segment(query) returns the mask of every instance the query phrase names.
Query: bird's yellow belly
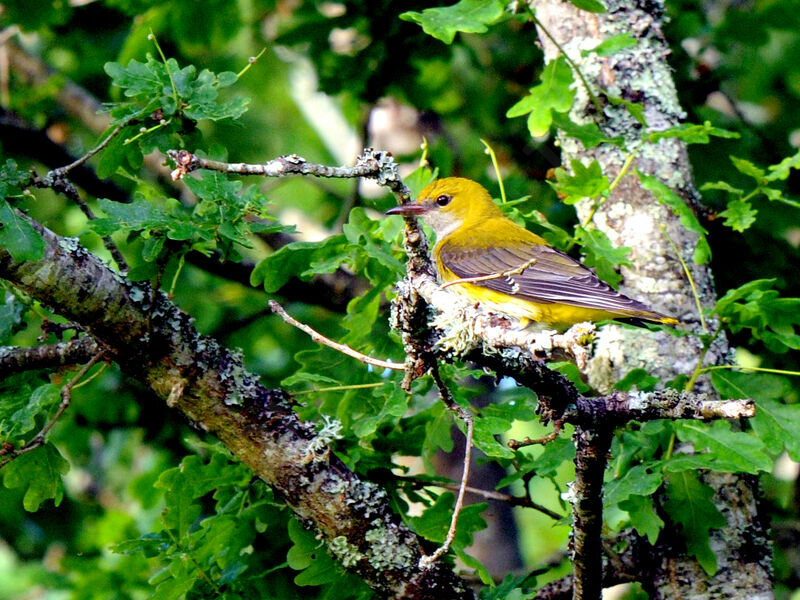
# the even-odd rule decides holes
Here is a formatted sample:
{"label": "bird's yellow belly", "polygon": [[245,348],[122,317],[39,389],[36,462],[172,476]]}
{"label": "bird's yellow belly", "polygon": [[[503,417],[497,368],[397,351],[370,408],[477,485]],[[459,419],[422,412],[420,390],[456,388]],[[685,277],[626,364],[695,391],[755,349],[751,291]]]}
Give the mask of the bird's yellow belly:
{"label": "bird's yellow belly", "polygon": [[581,307],[562,303],[537,303],[480,286],[466,283],[452,285],[448,288],[479,303],[487,310],[511,317],[520,321],[523,326],[527,326],[531,322],[544,325],[553,329],[565,329],[577,323],[587,321],[597,321],[622,316],[605,310]]}

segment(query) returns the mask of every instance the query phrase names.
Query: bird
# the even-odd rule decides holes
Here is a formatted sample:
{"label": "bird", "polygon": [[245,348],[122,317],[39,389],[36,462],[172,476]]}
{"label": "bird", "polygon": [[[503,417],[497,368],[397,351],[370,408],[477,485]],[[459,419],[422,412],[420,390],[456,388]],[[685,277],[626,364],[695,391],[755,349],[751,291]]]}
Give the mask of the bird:
{"label": "bird", "polygon": [[449,287],[493,312],[518,320],[523,328],[535,323],[546,328],[562,330],[581,322],[620,319],[639,324],[646,322],[674,325],[679,321],[617,291],[577,260],[550,246],[544,238],[516,224],[505,216],[482,185],[469,179],[457,177],[447,177],[436,180],[423,189],[416,201],[397,206],[387,211],[388,215],[412,215],[420,217],[434,230],[437,240],[431,253],[442,285]]}

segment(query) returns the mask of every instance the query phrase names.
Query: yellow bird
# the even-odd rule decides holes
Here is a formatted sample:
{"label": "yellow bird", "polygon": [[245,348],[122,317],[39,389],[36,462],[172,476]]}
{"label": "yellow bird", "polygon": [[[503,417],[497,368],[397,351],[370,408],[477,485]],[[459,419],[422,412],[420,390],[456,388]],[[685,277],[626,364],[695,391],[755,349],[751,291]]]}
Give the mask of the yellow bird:
{"label": "yellow bird", "polygon": [[462,178],[451,177],[437,180],[426,187],[415,202],[392,208],[386,214],[419,215],[436,233],[437,241],[433,249],[433,256],[440,279],[446,285],[493,311],[519,319],[524,326],[531,321],[562,330],[578,322],[608,319],[627,319],[677,325],[678,320],[655,311],[644,304],[620,293],[598,278],[595,273],[571,257],[549,246],[546,240],[509,220],[494,203],[488,191],[478,183]]}

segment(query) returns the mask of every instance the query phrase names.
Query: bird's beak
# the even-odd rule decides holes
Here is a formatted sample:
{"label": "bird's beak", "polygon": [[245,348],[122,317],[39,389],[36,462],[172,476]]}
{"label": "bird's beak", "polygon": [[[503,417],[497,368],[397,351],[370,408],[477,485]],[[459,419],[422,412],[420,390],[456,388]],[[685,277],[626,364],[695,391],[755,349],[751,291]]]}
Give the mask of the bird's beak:
{"label": "bird's beak", "polygon": [[385,212],[386,215],[394,215],[398,214],[405,215],[420,215],[429,211],[430,207],[412,202],[394,207]]}

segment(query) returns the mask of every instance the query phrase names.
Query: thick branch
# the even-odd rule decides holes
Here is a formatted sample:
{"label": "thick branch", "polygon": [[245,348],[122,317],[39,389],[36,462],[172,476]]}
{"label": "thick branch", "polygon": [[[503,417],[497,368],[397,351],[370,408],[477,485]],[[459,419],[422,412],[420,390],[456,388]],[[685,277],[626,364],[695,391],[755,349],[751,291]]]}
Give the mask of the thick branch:
{"label": "thick branch", "polygon": [[574,584],[573,600],[600,600],[602,595],[602,569],[603,549],[601,539],[603,520],[603,482],[607,460],[607,455],[613,435],[613,428],[586,429],[577,426],[575,433],[576,455],[575,461],[576,478],[569,490],[573,507],[572,551]]}
{"label": "thick branch", "polygon": [[240,358],[195,330],[189,317],[172,304],[164,294],[120,277],[72,240],[67,240],[39,226],[47,246],[44,259],[34,262],[16,262],[4,249],[0,249],[0,275],[59,313],[79,323],[102,344],[128,375],[140,381],[197,425],[218,437],[234,454],[282,495],[303,522],[318,529],[333,554],[383,596],[397,598],[472,598],[472,594],[447,566],[437,563],[427,570],[418,568],[422,553],[417,539],[391,511],[386,494],[374,484],[361,481],[328,449],[330,438],[316,432],[313,423],[301,423],[292,409],[293,400],[283,391],[266,389],[244,368]]}
{"label": "thick branch", "polygon": [[11,374],[28,370],[49,368],[82,363],[89,360],[98,353],[100,348],[95,340],[90,337],[81,337],[65,342],[29,347],[0,347],[0,378],[5,377]]}

